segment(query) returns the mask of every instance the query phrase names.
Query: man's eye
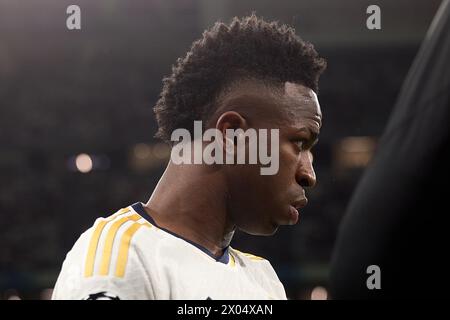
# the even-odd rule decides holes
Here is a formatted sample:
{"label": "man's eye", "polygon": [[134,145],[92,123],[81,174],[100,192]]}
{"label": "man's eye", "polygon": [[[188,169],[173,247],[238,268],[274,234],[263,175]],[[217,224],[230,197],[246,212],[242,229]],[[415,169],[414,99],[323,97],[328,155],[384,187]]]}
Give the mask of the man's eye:
{"label": "man's eye", "polygon": [[296,144],[299,149],[300,150],[304,150],[304,149],[306,145],[306,141],[302,139],[303,140],[297,140],[293,142]]}

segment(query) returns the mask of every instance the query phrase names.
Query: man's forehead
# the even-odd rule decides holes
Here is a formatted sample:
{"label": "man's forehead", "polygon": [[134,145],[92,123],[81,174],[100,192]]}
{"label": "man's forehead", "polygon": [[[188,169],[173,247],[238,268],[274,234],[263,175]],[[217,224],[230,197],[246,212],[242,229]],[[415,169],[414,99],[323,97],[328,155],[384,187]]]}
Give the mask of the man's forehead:
{"label": "man's forehead", "polygon": [[315,92],[311,89],[301,84],[289,82],[285,82],[284,87],[284,93],[289,97],[302,100],[313,100],[317,101],[317,96]]}
{"label": "man's forehead", "polygon": [[291,103],[295,105],[299,105],[303,107],[308,107],[312,110],[308,110],[317,114],[321,119],[322,115],[318,99],[316,93],[311,89],[301,84],[289,82],[285,82],[284,89],[284,94],[287,100]]}

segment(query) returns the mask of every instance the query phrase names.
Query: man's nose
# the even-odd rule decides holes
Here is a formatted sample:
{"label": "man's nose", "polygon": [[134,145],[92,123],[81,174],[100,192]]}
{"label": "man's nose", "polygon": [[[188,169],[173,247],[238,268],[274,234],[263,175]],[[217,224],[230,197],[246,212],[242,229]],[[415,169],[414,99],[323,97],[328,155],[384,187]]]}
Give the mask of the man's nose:
{"label": "man's nose", "polygon": [[312,162],[312,153],[309,152],[301,154],[297,170],[296,177],[297,183],[304,188],[310,188],[315,186],[316,182],[316,177]]}

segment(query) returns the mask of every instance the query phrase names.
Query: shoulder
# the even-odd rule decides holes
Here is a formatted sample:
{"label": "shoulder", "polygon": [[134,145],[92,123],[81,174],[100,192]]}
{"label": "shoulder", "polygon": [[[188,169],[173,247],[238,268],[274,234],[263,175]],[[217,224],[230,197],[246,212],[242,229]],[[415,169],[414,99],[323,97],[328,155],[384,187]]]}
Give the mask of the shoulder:
{"label": "shoulder", "polygon": [[139,231],[152,227],[144,218],[129,207],[118,211],[110,217],[97,219],[81,246],[85,254],[84,273],[84,277],[91,277],[95,275],[103,276],[112,275],[122,278],[125,276],[130,250],[138,245],[139,237]]}
{"label": "shoulder", "polygon": [[254,269],[256,272],[264,274],[264,276],[272,279],[278,281],[277,275],[270,262],[266,259],[262,257],[249,253],[238,250],[234,248],[230,247],[230,251],[231,257],[235,259],[237,264],[241,264],[243,267]]}
{"label": "shoulder", "polygon": [[107,218],[98,218],[90,229],[82,234],[66,257],[56,284],[53,299],[85,299],[110,297],[122,299],[141,298],[148,298],[152,295],[148,272],[139,253],[140,247],[152,225],[148,222],[130,206],[122,209]]}
{"label": "shoulder", "polygon": [[286,299],[285,289],[271,263],[267,259],[253,254],[240,251],[236,249],[230,247],[230,252],[231,256],[235,259],[237,263],[249,269],[253,276],[257,278],[259,282],[265,286],[270,289],[274,296],[278,299]]}

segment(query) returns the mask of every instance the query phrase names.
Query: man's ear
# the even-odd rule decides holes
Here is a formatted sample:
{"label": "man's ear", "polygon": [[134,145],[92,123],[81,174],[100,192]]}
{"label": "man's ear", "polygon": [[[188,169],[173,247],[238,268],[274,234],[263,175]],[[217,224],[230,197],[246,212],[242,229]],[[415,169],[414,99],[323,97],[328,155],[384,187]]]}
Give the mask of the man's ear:
{"label": "man's ear", "polygon": [[[227,111],[222,114],[218,119],[216,123],[216,129],[220,131],[222,135],[223,139],[224,147],[226,144],[226,140],[228,139],[226,133],[226,129],[230,129],[234,130],[241,129],[245,132],[248,128],[248,124],[246,120],[242,115],[235,111]],[[233,145],[235,146],[237,141],[234,139],[236,141],[230,141],[228,142],[230,146]]]}

